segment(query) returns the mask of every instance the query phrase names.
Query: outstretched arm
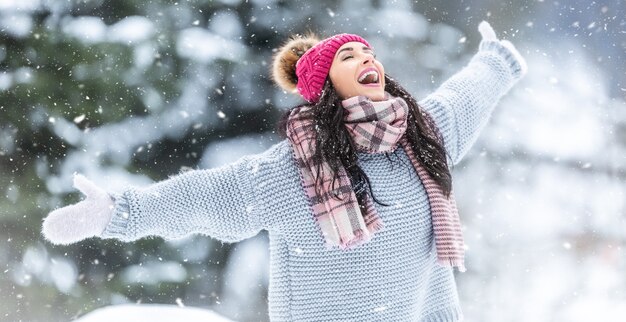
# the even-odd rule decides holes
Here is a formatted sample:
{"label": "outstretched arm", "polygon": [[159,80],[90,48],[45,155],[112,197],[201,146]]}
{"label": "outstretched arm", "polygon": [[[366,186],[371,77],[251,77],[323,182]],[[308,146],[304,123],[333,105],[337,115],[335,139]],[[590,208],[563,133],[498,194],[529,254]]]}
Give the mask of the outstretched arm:
{"label": "outstretched arm", "polygon": [[132,188],[112,197],[80,175],[75,177],[75,186],[88,196],[83,201],[54,211],[44,220],[43,233],[51,242],[59,244],[68,244],[93,236],[104,238],[115,238],[126,241],[135,240],[145,236],[159,236],[167,238],[178,238],[195,233],[205,234],[226,242],[235,242],[255,235],[265,227],[252,190],[251,173],[247,161],[255,156],[245,157],[234,163],[216,169],[190,171],[143,188]]}
{"label": "outstretched arm", "polygon": [[213,169],[189,171],[144,188],[132,188],[114,196],[115,205],[111,220],[100,237],[107,238],[115,238],[128,241],[147,236],[160,236],[166,238],[179,238],[195,233],[205,234],[226,242],[234,242],[256,235],[264,226],[256,207],[247,165],[248,156],[234,163]]}
{"label": "outstretched arm", "polygon": [[453,164],[458,164],[476,140],[480,132],[487,122],[496,103],[526,72],[527,67],[523,58],[511,43],[505,40],[501,41],[497,39],[493,30],[487,22],[483,21],[479,25],[479,30],[482,36],[482,40],[479,46],[479,50],[472,58],[466,67],[446,81],[434,92],[418,103],[433,118],[444,138],[444,144]]}

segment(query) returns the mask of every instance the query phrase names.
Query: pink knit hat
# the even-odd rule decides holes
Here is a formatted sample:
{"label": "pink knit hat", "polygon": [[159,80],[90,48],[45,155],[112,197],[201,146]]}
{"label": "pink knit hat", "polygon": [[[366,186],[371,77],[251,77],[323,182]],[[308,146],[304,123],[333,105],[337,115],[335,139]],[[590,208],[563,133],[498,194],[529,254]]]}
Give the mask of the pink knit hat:
{"label": "pink knit hat", "polygon": [[317,102],[320,96],[334,58],[336,51],[344,44],[350,42],[360,42],[369,47],[369,43],[364,39],[357,35],[344,33],[332,36],[321,41],[304,53],[297,62],[296,66],[297,86],[298,91],[303,98],[312,103]]}

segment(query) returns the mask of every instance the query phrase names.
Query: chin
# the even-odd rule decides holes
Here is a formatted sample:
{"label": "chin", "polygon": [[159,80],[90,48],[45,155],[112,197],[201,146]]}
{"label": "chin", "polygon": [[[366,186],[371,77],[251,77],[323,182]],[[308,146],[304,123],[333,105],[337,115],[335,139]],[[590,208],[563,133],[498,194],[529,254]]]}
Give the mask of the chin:
{"label": "chin", "polygon": [[375,101],[381,101],[385,99],[384,91],[380,93],[376,93],[366,94],[365,96],[369,98],[370,100]]}

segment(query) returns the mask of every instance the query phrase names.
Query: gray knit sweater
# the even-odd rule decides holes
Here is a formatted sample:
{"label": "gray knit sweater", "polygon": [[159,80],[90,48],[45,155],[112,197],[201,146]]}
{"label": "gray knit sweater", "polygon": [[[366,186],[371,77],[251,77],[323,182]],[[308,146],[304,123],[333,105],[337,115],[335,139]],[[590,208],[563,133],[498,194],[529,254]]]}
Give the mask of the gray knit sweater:
{"label": "gray knit sweater", "polygon": [[[284,139],[261,154],[246,156],[231,164],[215,169],[190,171],[144,188],[129,189],[116,196],[116,211],[102,237],[132,241],[148,235],[177,238],[196,233],[205,234],[225,242],[234,242],[254,236],[262,229],[268,230],[270,245],[269,313],[271,321],[457,321],[462,317],[452,269],[437,265],[429,203],[423,186],[403,149],[398,149],[388,157],[384,154],[359,154],[359,164],[368,176],[375,196],[388,206],[374,205],[385,226],[369,242],[351,250],[327,249],[301,186],[299,172],[289,143]],[[496,41],[484,41],[468,65],[419,103],[434,119],[444,137],[446,149],[454,164],[458,163],[471,146],[486,123],[495,104],[521,75],[520,64],[509,50]]]}

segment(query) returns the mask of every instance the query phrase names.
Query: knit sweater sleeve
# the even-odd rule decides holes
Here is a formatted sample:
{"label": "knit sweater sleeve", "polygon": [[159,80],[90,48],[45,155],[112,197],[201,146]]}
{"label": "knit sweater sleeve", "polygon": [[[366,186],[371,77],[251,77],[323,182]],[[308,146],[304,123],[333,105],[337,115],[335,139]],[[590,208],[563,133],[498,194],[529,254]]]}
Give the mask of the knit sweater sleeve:
{"label": "knit sweater sleeve", "polygon": [[115,200],[115,206],[112,218],[101,237],[131,241],[147,236],[159,236],[168,239],[180,238],[194,233],[205,234],[224,242],[234,242],[254,236],[265,227],[262,209],[258,205],[253,188],[256,176],[251,165],[264,156],[262,154],[243,157],[235,162],[218,168],[189,171],[143,188],[131,188],[113,196]]}
{"label": "knit sweater sleeve", "polygon": [[499,41],[484,40],[480,43],[479,50],[471,59],[467,66],[447,80],[434,92],[419,102],[420,106],[433,118],[443,137],[445,148],[453,164],[458,164],[476,140],[480,132],[487,122],[497,101],[523,76],[525,63],[522,57],[515,54]]}

